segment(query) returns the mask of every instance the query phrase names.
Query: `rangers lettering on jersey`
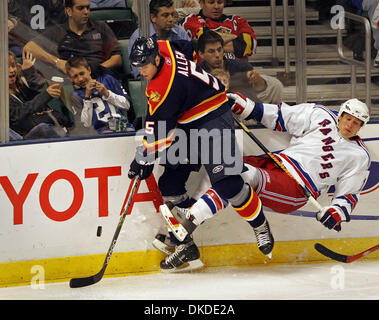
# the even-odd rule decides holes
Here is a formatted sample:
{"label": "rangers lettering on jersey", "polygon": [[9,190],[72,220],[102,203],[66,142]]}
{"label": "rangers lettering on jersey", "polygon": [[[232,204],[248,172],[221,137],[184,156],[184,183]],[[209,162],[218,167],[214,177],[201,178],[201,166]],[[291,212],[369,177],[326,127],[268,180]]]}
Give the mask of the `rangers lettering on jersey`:
{"label": "rangers lettering on jersey", "polygon": [[[335,159],[335,158],[332,153],[329,152],[334,150],[333,146],[331,144],[335,143],[335,141],[331,137],[327,137],[327,138],[321,140],[325,145],[321,148],[323,152],[328,152],[326,155],[321,155],[321,158],[325,161],[327,161],[331,159]],[[322,128],[318,130],[325,136],[332,132],[332,128],[326,128],[327,126],[332,124],[332,122],[327,119],[322,120],[319,124]],[[333,164],[330,162],[326,163],[320,163],[321,167],[326,170],[329,169],[333,168]],[[322,179],[326,178],[330,176],[328,172],[326,171],[324,172],[319,173],[319,175]]]}
{"label": "rangers lettering on jersey", "polygon": [[248,118],[253,118],[272,130],[286,132],[292,135],[289,146],[277,155],[290,173],[316,198],[333,186],[335,190],[332,205],[339,206],[347,218],[357,204],[359,195],[369,174],[370,156],[366,147],[358,136],[348,139],[343,138],[338,131],[338,120],[336,114],[329,109],[319,104],[305,103],[294,106],[290,106],[284,103],[278,105],[255,103],[254,109]]}

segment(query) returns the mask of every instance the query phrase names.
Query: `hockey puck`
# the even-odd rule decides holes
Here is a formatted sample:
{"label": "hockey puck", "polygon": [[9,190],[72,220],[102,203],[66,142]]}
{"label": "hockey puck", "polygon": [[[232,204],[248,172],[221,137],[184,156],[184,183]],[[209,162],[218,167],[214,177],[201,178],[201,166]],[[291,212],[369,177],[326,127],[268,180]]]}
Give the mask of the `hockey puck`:
{"label": "hockey puck", "polygon": [[97,231],[97,236],[100,237],[102,232],[102,227],[100,226],[98,226]]}

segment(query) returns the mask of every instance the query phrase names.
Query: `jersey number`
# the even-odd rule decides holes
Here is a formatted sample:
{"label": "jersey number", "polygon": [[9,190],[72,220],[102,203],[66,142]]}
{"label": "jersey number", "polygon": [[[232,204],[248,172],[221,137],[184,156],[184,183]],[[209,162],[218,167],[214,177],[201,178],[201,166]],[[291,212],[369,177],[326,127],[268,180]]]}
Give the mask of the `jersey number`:
{"label": "jersey number", "polygon": [[92,100],[94,104],[98,105],[97,106],[94,110],[96,114],[98,120],[102,121],[107,122],[109,117],[117,117],[118,115],[114,106],[114,105],[108,102],[107,103],[109,107],[110,113],[101,113],[106,110],[106,107],[103,100],[99,98],[93,98]]}
{"label": "jersey number", "polygon": [[192,75],[198,78],[204,82],[208,85],[210,85],[212,79],[213,88],[217,91],[221,90],[217,79],[212,75],[201,69],[201,73],[197,70],[196,69],[197,66],[195,62],[191,61],[189,61],[190,63],[190,71]]}
{"label": "jersey number", "polygon": [[[217,78],[212,75],[201,69],[200,73],[197,69],[196,70],[197,66],[195,62],[189,60],[190,64],[190,70],[191,74],[201,80],[208,85],[212,84],[213,88],[217,91],[219,91],[220,87]],[[147,134],[154,135],[154,121],[146,121],[145,126],[145,133]]]}
{"label": "jersey number", "polygon": [[145,133],[150,135],[154,135],[154,126],[155,122],[153,121],[146,121],[145,124]]}

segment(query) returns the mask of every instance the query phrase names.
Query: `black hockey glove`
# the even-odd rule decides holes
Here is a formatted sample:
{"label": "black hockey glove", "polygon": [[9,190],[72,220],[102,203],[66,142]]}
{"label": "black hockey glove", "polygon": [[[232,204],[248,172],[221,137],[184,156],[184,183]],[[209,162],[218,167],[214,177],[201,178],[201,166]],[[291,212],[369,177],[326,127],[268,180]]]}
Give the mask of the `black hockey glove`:
{"label": "black hockey glove", "polygon": [[144,155],[142,151],[142,147],[137,147],[136,155],[135,158],[131,164],[128,172],[128,176],[131,180],[132,179],[138,175],[140,179],[140,180],[144,180],[148,178],[151,174],[153,170],[154,166],[154,159],[149,159]]}
{"label": "black hockey glove", "polygon": [[128,177],[131,179],[138,175],[140,179],[140,180],[144,180],[148,178],[151,174],[153,170],[154,166],[154,163],[151,164],[147,163],[139,163],[134,159],[130,166],[128,173]]}

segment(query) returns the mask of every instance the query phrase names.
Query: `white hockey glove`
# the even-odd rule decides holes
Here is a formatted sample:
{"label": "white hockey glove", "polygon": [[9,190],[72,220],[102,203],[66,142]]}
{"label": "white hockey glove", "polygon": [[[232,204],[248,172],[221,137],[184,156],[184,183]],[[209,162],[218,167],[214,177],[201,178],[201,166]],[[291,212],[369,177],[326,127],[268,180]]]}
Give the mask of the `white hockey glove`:
{"label": "white hockey glove", "polygon": [[234,103],[231,109],[234,115],[236,115],[239,120],[245,120],[253,111],[255,106],[255,102],[254,102],[248,98],[243,96],[242,94],[235,92],[237,93],[228,93],[227,96],[230,100],[234,100]]}
{"label": "white hockey glove", "polygon": [[323,225],[329,229],[333,229],[338,232],[341,231],[341,222],[343,221],[347,221],[347,219],[345,215],[341,209],[337,206],[327,206],[329,207],[324,207],[317,215],[317,220],[321,222]]}

